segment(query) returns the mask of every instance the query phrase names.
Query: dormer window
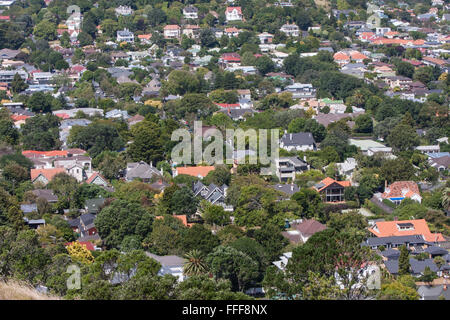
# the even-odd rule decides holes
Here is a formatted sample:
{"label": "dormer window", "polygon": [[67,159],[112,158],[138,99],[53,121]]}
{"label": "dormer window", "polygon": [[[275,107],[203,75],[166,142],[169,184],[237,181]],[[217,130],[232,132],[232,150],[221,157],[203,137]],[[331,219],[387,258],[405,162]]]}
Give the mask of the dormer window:
{"label": "dormer window", "polygon": [[398,223],[397,226],[398,230],[401,231],[414,230],[414,225],[411,223]]}

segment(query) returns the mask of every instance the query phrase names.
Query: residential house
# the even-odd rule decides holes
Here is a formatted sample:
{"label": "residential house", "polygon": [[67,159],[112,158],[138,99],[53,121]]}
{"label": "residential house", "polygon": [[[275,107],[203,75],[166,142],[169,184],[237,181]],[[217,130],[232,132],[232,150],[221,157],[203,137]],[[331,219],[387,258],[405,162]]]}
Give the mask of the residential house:
{"label": "residential house", "polygon": [[307,84],[295,83],[286,87],[285,86],[285,91],[288,92],[292,93],[292,98],[295,99],[311,99],[316,97],[316,90],[317,89],[313,88],[312,84]]}
{"label": "residential house", "polygon": [[340,175],[345,176],[346,178],[351,180],[353,175],[353,173],[357,166],[357,162],[355,158],[348,157],[344,162],[340,163],[336,163],[336,166]]}
{"label": "residential house", "polygon": [[297,157],[281,157],[276,159],[276,163],[277,171],[276,173],[281,182],[294,181],[296,175],[308,170],[309,168],[308,164],[304,161]]}
{"label": "residential house", "polygon": [[314,139],[312,133],[308,132],[301,132],[297,133],[285,133],[280,140],[280,148],[290,151],[296,150],[297,151],[317,150],[316,144]]}
{"label": "residential house", "polygon": [[178,282],[182,282],[185,278],[183,271],[183,267],[185,263],[185,259],[174,255],[160,256],[147,252],[146,251],[146,255],[155,260],[159,262],[161,266],[161,268],[158,273],[159,276],[163,276],[169,274],[177,278]]}
{"label": "residential house", "polygon": [[450,156],[446,155],[448,156],[436,157],[438,158],[432,158],[428,159],[428,162],[430,166],[435,168],[438,172],[442,172],[446,170],[449,170],[450,166]]}
{"label": "residential house", "polygon": [[100,173],[96,172],[94,172],[89,176],[85,182],[88,184],[93,184],[101,186],[106,187],[108,186],[108,182],[106,178],[103,177]]}
{"label": "residential house", "polygon": [[327,177],[312,187],[313,189],[322,194],[324,202],[340,202],[344,201],[344,194],[345,188],[351,186],[351,181],[338,181],[331,178]]}
{"label": "residential house", "polygon": [[397,88],[404,89],[408,89],[411,83],[412,83],[412,79],[409,78],[404,76],[390,76],[392,77],[387,77],[385,78],[385,82],[389,85],[391,89]]}
{"label": "residential house", "polygon": [[234,21],[241,21],[243,20],[243,16],[241,7],[227,7],[225,13],[226,20],[227,22]]}
{"label": "residential house", "polygon": [[177,25],[166,25],[163,29],[164,38],[167,39],[179,39],[181,36],[181,27]]}
{"label": "residential house", "polygon": [[295,24],[284,24],[280,29],[280,31],[284,33],[288,36],[293,37],[298,37],[299,35],[300,30],[298,26]]}
{"label": "residential house", "polygon": [[396,181],[385,188],[385,192],[381,194],[380,199],[387,199],[391,201],[396,204],[398,204],[406,198],[411,199],[420,203],[422,199],[417,183],[410,181]]}
{"label": "residential house", "polygon": [[132,14],[133,12],[133,10],[128,6],[124,6],[122,5],[116,8],[115,9],[116,16],[128,16]]}
{"label": "residential house", "polygon": [[172,170],[174,179],[177,175],[181,174],[193,176],[202,179],[207,176],[209,172],[213,171],[215,169],[214,166],[185,166],[183,167],[177,167]]}
{"label": "residential house", "polygon": [[[182,34],[185,35],[190,38],[195,39],[199,37],[199,33],[201,29],[198,25],[187,25],[183,27],[183,29]],[[193,53],[193,56],[196,56],[196,53]],[[200,50],[201,49],[198,49],[198,53]]]}
{"label": "residential house", "polygon": [[241,30],[236,28],[237,27],[228,27],[230,28],[225,28],[224,33],[227,36],[231,38],[232,37],[238,37],[240,32],[241,32]]}
{"label": "residential house", "polygon": [[222,54],[218,62],[220,67],[225,68],[232,66],[240,66],[241,60],[241,58],[239,54],[237,53],[225,53],[223,54]]}
{"label": "residential house", "polygon": [[192,6],[187,6],[183,8],[183,15],[185,19],[198,19],[198,10],[196,7]]}
{"label": "residential house", "polygon": [[439,242],[446,241],[441,233],[431,233],[425,219],[417,219],[415,220],[408,220],[386,221],[378,221],[373,224],[368,230],[377,237],[403,236],[412,235],[422,235],[424,239],[428,242]]}
{"label": "residential house", "polygon": [[117,31],[117,42],[124,42],[133,43],[134,41],[134,34],[127,29],[125,28],[126,29]]}
{"label": "residential house", "polygon": [[440,151],[440,146],[438,145],[426,145],[422,146],[419,146],[415,147],[415,150],[417,150],[423,153],[429,154],[432,153],[439,153]]}
{"label": "residential house", "polygon": [[226,205],[225,200],[228,187],[227,185],[218,186],[212,183],[208,186],[204,185],[202,182],[198,181],[193,184],[192,189],[194,196],[198,196],[211,203],[212,204],[221,206],[228,211],[232,211],[234,207]]}
{"label": "residential house", "polygon": [[151,182],[153,179],[161,177],[163,173],[161,168],[161,172],[156,168],[150,162],[150,165],[143,161],[139,161],[141,162],[127,163],[125,175],[125,181],[131,181],[136,179],[140,179],[144,182]]}
{"label": "residential house", "polygon": [[286,238],[292,243],[306,243],[311,236],[318,232],[320,232],[326,229],[326,225],[323,224],[313,219],[299,219],[290,224],[291,229],[295,229],[282,232],[282,235]]}
{"label": "residential house", "polygon": [[38,182],[43,184],[46,185],[54,178],[54,176],[60,173],[66,173],[66,169],[64,168],[51,168],[47,169],[31,169],[30,176],[31,174],[31,179],[32,183],[36,183]]}
{"label": "residential house", "polygon": [[272,43],[274,35],[267,32],[263,32],[263,33],[258,34],[258,38],[259,38],[261,44],[268,44]]}
{"label": "residential house", "polygon": [[31,192],[36,196],[36,200],[37,199],[41,198],[46,200],[49,203],[56,203],[58,200],[58,196],[54,194],[53,190],[49,189],[36,189]]}
{"label": "residential house", "polygon": [[98,197],[100,198],[95,198],[87,199],[85,202],[85,204],[84,209],[87,214],[95,214],[99,213],[101,209],[105,203],[107,199],[102,197]]}
{"label": "residential house", "polygon": [[94,214],[90,213],[85,213],[74,219],[70,220],[69,219],[69,224],[73,231],[78,234],[81,237],[96,235],[98,232],[95,226],[95,225],[94,221],[96,216]]}
{"label": "residential house", "polygon": [[297,185],[293,183],[288,184],[284,184],[278,183],[280,184],[270,185],[269,187],[275,190],[282,192],[290,197],[297,192],[301,191],[300,190],[300,189]]}

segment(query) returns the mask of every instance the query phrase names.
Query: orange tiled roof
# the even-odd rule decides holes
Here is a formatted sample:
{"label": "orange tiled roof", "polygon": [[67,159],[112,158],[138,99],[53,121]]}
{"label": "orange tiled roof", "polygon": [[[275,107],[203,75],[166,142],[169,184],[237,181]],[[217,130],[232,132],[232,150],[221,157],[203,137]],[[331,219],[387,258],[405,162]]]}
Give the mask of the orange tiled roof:
{"label": "orange tiled roof", "polygon": [[43,157],[55,157],[60,156],[65,157],[68,155],[68,151],[66,150],[59,150],[41,151],[29,150],[25,150],[21,152],[24,156],[31,155],[39,155]]}
{"label": "orange tiled roof", "polygon": [[138,35],[138,38],[141,39],[147,39],[147,40],[151,38],[152,36],[152,34],[141,34],[143,35]]}
{"label": "orange tiled roof", "polygon": [[179,174],[183,174],[198,177],[198,176],[205,177],[209,172],[215,170],[214,166],[197,166],[193,167],[177,167],[176,169],[178,173]]}
{"label": "orange tiled roof", "polygon": [[34,181],[41,175],[42,175],[49,181],[51,181],[55,175],[59,174],[60,173],[66,172],[65,168],[52,168],[48,169],[31,169],[31,174],[30,172],[31,178],[31,180]]}
{"label": "orange tiled roof", "polygon": [[[172,216],[180,220],[186,227],[189,227],[193,224],[188,224],[187,221],[187,216],[185,215],[174,215]],[[164,217],[162,216],[156,216],[155,219],[161,219]]]}
{"label": "orange tiled roof", "polygon": [[174,30],[181,29],[181,27],[177,25],[166,25],[164,28],[164,30]]}
{"label": "orange tiled roof", "polygon": [[357,51],[353,51],[350,53],[351,59],[356,60],[363,60],[368,58],[367,56]]}
{"label": "orange tiled roof", "polygon": [[418,187],[416,183],[413,181],[397,181],[388,186],[385,191],[382,195],[382,198],[398,198],[407,197],[409,198],[416,194],[420,196],[420,192]]}
{"label": "orange tiled roof", "polygon": [[329,186],[334,183],[336,183],[342,186],[343,187],[347,187],[351,186],[351,182],[349,181],[338,181],[333,179],[329,177],[327,177],[320,182],[324,184],[324,186],[319,189],[316,190],[320,192]]}
{"label": "orange tiled roof", "polygon": [[[369,231],[378,237],[400,236],[409,235],[423,235],[425,240],[431,242],[437,242],[446,241],[441,233],[432,233],[429,229],[425,219],[418,219],[414,220],[388,221],[376,222],[374,226],[369,228]],[[413,230],[399,230],[397,226],[400,223],[411,223],[413,226]]]}
{"label": "orange tiled roof", "polygon": [[350,57],[347,55],[341,52],[338,52],[334,54],[333,57],[334,60],[350,60]]}

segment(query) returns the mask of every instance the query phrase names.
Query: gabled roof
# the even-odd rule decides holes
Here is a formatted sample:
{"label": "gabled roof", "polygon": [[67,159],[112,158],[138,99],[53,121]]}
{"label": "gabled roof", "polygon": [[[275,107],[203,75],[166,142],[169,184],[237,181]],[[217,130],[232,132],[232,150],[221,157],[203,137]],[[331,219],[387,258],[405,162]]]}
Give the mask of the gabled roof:
{"label": "gabled roof", "polygon": [[310,145],[314,145],[315,143],[312,133],[308,132],[299,132],[297,133],[288,133],[283,135],[281,139],[281,143],[282,142],[284,146],[295,146]]}
{"label": "gabled roof", "polygon": [[196,177],[200,176],[204,178],[209,172],[215,170],[214,166],[191,166],[189,167],[178,167],[174,170],[176,170],[178,174],[183,174],[192,176]]}
{"label": "gabled roof", "polygon": [[313,219],[304,219],[301,223],[295,226],[296,229],[304,235],[306,236],[310,236],[318,232],[322,231],[326,229],[326,225],[322,224],[319,222]]}
{"label": "gabled roof", "polygon": [[31,181],[34,182],[38,177],[42,175],[43,176],[49,181],[51,181],[55,175],[56,175],[60,173],[65,173],[67,169],[63,168],[51,168],[49,169],[31,169],[31,174],[30,172],[31,177]]}
{"label": "gabled roof", "polygon": [[243,14],[242,13],[241,7],[227,7],[226,10],[227,13],[229,13],[233,11],[234,10],[238,11],[239,14]]}
{"label": "gabled roof", "polygon": [[314,188],[319,192],[320,192],[328,187],[333,184],[336,183],[341,186],[344,187],[349,187],[351,186],[351,182],[349,181],[338,181],[333,179],[329,177],[327,177],[321,181],[312,188]]}
{"label": "gabled roof", "polygon": [[[400,236],[415,235],[423,235],[424,239],[429,242],[437,242],[446,241],[441,233],[431,233],[425,219],[418,219],[414,220],[388,221],[382,221],[376,222],[373,226],[369,228],[369,231],[378,237]],[[408,230],[399,230],[398,225],[400,224],[411,224],[412,228]]]}

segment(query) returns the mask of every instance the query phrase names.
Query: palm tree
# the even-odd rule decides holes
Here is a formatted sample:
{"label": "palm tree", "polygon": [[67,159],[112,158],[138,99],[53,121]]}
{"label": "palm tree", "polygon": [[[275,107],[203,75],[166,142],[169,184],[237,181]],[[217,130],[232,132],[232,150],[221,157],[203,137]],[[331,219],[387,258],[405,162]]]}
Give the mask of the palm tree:
{"label": "palm tree", "polygon": [[194,249],[185,254],[185,258],[187,261],[184,266],[183,271],[184,275],[189,276],[199,275],[204,274],[206,273],[208,268],[207,265],[204,260],[204,257],[201,251],[196,249]]}

